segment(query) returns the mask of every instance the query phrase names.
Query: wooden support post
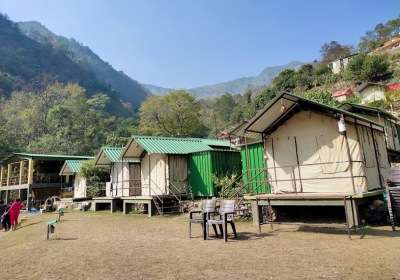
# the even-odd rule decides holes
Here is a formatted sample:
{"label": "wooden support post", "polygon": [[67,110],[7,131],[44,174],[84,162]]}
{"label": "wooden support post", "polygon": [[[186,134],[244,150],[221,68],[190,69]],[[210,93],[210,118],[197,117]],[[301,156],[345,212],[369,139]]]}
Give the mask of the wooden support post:
{"label": "wooden support post", "polygon": [[355,183],[353,171],[353,163],[351,155],[350,147],[349,146],[348,139],[346,134],[343,135],[345,140],[346,148],[349,164],[349,169],[352,182],[353,193],[356,193]]}
{"label": "wooden support post", "polygon": [[349,239],[351,239],[351,235],[349,221],[348,204],[345,196],[344,199],[344,206],[346,222],[346,228]]}
{"label": "wooden support post", "polygon": [[33,182],[33,175],[34,169],[33,167],[34,163],[32,159],[29,159],[28,164],[28,184],[32,184]]}
{"label": "wooden support post", "polygon": [[4,170],[3,166],[0,166],[0,187],[2,187],[3,173],[3,168]]}
{"label": "wooden support post", "polygon": [[27,202],[26,207],[29,212],[31,208],[31,196],[32,198],[31,192],[31,188],[29,184],[28,183],[27,194]]}
{"label": "wooden support post", "polygon": [[152,207],[152,202],[151,199],[148,203],[148,217],[151,217],[152,215],[152,209],[153,205]]}
{"label": "wooden support post", "polygon": [[22,184],[23,168],[24,161],[20,161],[19,172],[19,182],[20,186]]}
{"label": "wooden support post", "polygon": [[294,139],[295,147],[296,157],[298,172],[300,187],[300,192],[303,192],[303,187],[301,174],[299,157],[298,152],[298,150],[297,139],[295,135]]}
{"label": "wooden support post", "polygon": [[11,164],[8,164],[7,167],[8,168],[7,175],[7,186],[11,185],[10,184],[10,178],[11,168]]}
{"label": "wooden support post", "polygon": [[268,222],[270,223],[270,227],[272,231],[273,229],[273,211],[270,200],[268,197],[268,213],[267,218],[268,216]]}
{"label": "wooden support post", "polygon": [[117,200],[113,199],[111,201],[111,206],[110,207],[111,213],[115,212],[116,208],[116,201]]}
{"label": "wooden support post", "polygon": [[379,178],[380,186],[381,188],[385,187],[383,185],[381,173],[380,166],[379,157],[378,159],[377,145],[375,140],[373,128],[371,122],[370,127],[370,128],[372,139],[374,150],[375,157],[377,169]]}
{"label": "wooden support post", "polygon": [[28,211],[30,210],[31,206],[31,199],[32,197],[31,190],[32,192],[31,187],[33,183],[33,177],[34,167],[34,163],[33,159],[29,159],[28,162],[28,175],[27,173],[28,179],[27,197],[27,207]]}
{"label": "wooden support post", "polygon": [[261,234],[261,224],[262,212],[260,207],[258,204],[258,200],[251,202],[252,211],[253,225],[257,226],[258,228],[259,234]]}

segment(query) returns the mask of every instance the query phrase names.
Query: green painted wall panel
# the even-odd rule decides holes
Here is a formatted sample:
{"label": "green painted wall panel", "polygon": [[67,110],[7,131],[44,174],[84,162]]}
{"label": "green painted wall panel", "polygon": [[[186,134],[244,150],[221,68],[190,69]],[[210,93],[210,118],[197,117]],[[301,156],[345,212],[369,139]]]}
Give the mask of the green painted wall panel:
{"label": "green painted wall panel", "polygon": [[264,148],[263,143],[254,143],[242,147],[241,151],[242,171],[243,177],[243,181],[245,185],[247,193],[257,193],[255,194],[264,193],[271,193],[271,188],[267,181],[267,175],[265,171],[266,167],[264,156]]}
{"label": "green painted wall panel", "polygon": [[207,197],[216,196],[215,188],[213,178],[214,175],[221,175],[241,172],[241,160],[240,153],[235,151],[208,151],[204,152],[194,153],[189,156],[189,183],[194,197]]}

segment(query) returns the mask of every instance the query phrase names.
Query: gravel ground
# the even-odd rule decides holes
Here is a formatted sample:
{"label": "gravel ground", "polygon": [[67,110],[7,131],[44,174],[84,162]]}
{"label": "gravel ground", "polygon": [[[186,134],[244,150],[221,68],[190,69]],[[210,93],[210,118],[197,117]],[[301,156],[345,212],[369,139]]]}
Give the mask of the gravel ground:
{"label": "gravel ground", "polygon": [[200,236],[200,225],[194,225],[194,238],[188,239],[187,216],[154,217],[148,218],[143,215],[132,215],[112,214],[104,212],[90,213],[73,212],[65,214],[61,223],[56,226],[56,232],[50,241],[45,240],[46,221],[55,218],[56,214],[49,214],[34,216],[22,221],[21,227],[16,232],[0,233],[0,279],[244,279],[400,279],[400,234],[391,232],[390,227],[377,227],[369,228],[349,240],[343,228],[331,229],[324,227],[289,225],[276,225],[272,231],[268,226],[264,226],[262,235],[257,233],[257,229],[249,222],[236,222],[239,236],[237,240],[231,239],[226,243],[219,239],[203,241]]}

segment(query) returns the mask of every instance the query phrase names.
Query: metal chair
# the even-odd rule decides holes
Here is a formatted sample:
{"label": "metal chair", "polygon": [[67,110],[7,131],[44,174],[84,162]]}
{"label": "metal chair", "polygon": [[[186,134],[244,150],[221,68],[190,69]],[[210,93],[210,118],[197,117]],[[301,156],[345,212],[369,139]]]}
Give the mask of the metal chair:
{"label": "metal chair", "polygon": [[[192,228],[192,223],[201,224],[203,231],[203,238],[205,241],[207,233],[208,228],[206,229],[206,221],[212,217],[215,213],[216,205],[216,198],[211,198],[213,199],[203,200],[201,204],[201,210],[190,211],[189,214],[189,238],[193,237],[192,236],[191,234]],[[213,227],[216,235],[218,236],[218,234],[216,226],[214,225]]]}
{"label": "metal chair", "polygon": [[[218,213],[218,218],[216,219],[208,219],[206,225],[206,234],[208,231],[209,224],[213,226],[218,225],[223,235],[224,241],[227,242],[228,235],[227,228],[227,224],[230,224],[232,228],[235,238],[237,238],[237,234],[235,225],[234,221],[235,207],[235,200],[221,200],[220,205]],[[208,236],[208,233],[206,237],[207,240]]]}
{"label": "metal chair", "polygon": [[389,179],[387,180],[386,189],[386,194],[388,210],[391,224],[393,232],[394,230],[395,232],[395,226],[399,224],[400,220],[400,169],[398,168],[391,168],[389,176]]}

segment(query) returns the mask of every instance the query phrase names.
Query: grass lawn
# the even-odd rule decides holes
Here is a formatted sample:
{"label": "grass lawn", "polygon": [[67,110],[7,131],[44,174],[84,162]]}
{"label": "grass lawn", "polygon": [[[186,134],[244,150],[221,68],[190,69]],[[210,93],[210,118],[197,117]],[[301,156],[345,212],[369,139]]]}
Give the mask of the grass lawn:
{"label": "grass lawn", "polygon": [[265,225],[261,235],[257,235],[257,229],[249,222],[237,222],[237,228],[240,236],[238,240],[231,239],[226,243],[219,239],[204,241],[200,238],[201,231],[199,225],[193,225],[194,238],[189,239],[186,216],[155,217],[149,218],[144,215],[133,215],[111,214],[107,212],[87,213],[74,212],[65,214],[61,223],[56,226],[56,232],[50,241],[45,240],[46,221],[55,218],[55,214],[39,215],[22,221],[21,227],[16,232],[0,233],[0,279],[220,279],[400,279],[400,234],[391,232],[390,227],[379,227],[366,229],[365,235],[354,235],[350,241],[343,230],[326,230],[307,226],[287,225],[276,225],[273,231]]}

